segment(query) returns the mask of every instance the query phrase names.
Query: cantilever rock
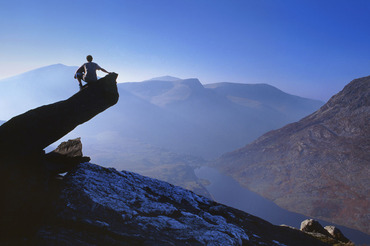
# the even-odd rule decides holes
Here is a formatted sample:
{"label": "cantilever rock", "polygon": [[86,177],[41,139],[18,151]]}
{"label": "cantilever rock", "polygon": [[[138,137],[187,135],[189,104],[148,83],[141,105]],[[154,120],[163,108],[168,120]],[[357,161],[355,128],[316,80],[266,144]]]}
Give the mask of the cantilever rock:
{"label": "cantilever rock", "polygon": [[55,177],[57,173],[68,171],[80,162],[89,161],[79,153],[68,153],[60,147],[57,151],[45,155],[44,148],[61,138],[79,125],[87,121],[117,103],[119,97],[116,84],[117,74],[112,73],[90,85],[66,100],[34,109],[13,118],[0,126],[0,194],[2,194],[2,201],[0,205],[0,210],[4,216],[0,216],[0,238],[12,237],[17,238],[33,232],[46,217],[45,212],[51,205],[57,184]]}
{"label": "cantilever rock", "polygon": [[34,109],[13,118],[0,127],[0,164],[10,158],[14,160],[14,158],[23,159],[36,154],[71,131],[79,125],[89,120],[98,114],[117,103],[119,97],[116,84],[116,79],[118,75],[114,73],[110,73],[66,100]]}

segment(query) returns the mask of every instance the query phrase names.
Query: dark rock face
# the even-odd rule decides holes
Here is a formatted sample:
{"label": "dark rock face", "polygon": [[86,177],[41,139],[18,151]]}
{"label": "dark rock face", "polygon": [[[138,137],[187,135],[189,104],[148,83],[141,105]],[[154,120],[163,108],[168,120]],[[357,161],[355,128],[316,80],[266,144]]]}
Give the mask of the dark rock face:
{"label": "dark rock face", "polygon": [[31,239],[39,245],[76,245],[77,241],[79,245],[259,245],[263,243],[267,245],[326,245],[297,230],[273,225],[261,219],[240,211],[217,203],[182,188],[171,185],[165,182],[149,178],[130,172],[120,172],[88,163],[79,165],[65,176],[60,188],[59,195],[49,218],[38,230],[36,238]]}
{"label": "dark rock face", "polygon": [[357,229],[369,234],[370,230],[369,218],[370,170],[370,76],[351,81],[341,92],[334,96],[319,110],[296,123],[290,124],[280,129],[269,132],[245,147],[236,151],[223,155],[217,162],[221,170],[231,175],[242,184],[252,190],[272,200],[280,206],[292,211],[340,224]]}
{"label": "dark rock face", "polygon": [[[116,103],[118,99],[116,83],[117,74],[110,74],[66,100],[34,109],[13,118],[0,126],[0,192],[3,198],[0,206],[3,216],[0,216],[0,238],[12,237],[21,235],[32,234],[42,222],[45,213],[48,209],[56,183],[56,174],[68,171],[81,161],[85,161],[89,159],[82,156],[81,143],[74,141],[60,147],[52,153],[45,155],[43,149],[80,125]],[[76,151],[69,151],[67,147],[73,147]]]}

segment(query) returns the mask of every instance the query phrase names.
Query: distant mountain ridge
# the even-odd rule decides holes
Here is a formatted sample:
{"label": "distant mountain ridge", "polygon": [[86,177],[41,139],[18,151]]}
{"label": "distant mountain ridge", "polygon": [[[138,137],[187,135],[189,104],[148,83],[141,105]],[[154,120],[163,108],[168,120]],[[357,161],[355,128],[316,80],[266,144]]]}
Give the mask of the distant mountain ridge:
{"label": "distant mountain ridge", "polygon": [[149,81],[174,81],[181,80],[181,79],[176,77],[170,76],[167,75],[167,76],[156,77],[148,80]]}
{"label": "distant mountain ridge", "polygon": [[[231,90],[230,95],[222,90],[225,88],[218,85],[202,85],[198,79],[184,79],[186,80],[168,81],[146,81],[139,83],[125,83],[119,84],[119,88],[129,92],[138,97],[174,115],[187,124],[183,129],[190,128],[193,133],[201,131],[197,136],[202,135],[207,136],[208,141],[204,142],[194,139],[193,144],[199,143],[198,150],[194,155],[200,155],[207,158],[214,157],[225,152],[233,146],[237,147],[244,145],[247,138],[250,141],[267,131],[302,117],[313,111],[321,106],[322,102],[298,97],[287,94],[271,86],[264,85],[262,86],[270,90],[273,88],[274,93],[270,93],[270,101],[266,99],[262,100],[257,98],[249,99],[247,95],[237,97],[233,91],[239,91],[242,87],[246,93],[250,88],[261,87],[260,85],[249,85],[229,83]],[[187,147],[182,146],[177,151],[186,151]],[[241,100],[254,102],[249,104],[239,102]],[[202,150],[205,146],[210,146],[209,150]],[[262,95],[264,88],[260,88]],[[274,101],[274,97],[281,98]],[[281,100],[280,104],[276,104],[278,100]],[[191,133],[185,137],[191,136]],[[197,126],[198,130],[193,127]]]}
{"label": "distant mountain ridge", "polygon": [[218,167],[224,172],[232,176],[246,187],[272,200],[281,207],[303,214],[323,219],[357,229],[370,234],[369,220],[370,214],[369,205],[370,179],[370,76],[354,80],[350,83],[340,92],[334,96],[323,106],[319,110],[297,122],[267,133],[245,147],[222,156],[217,162]]}
{"label": "distant mountain ridge", "polygon": [[[204,164],[203,159],[210,159],[242,146],[268,131],[282,126],[318,109],[323,104],[314,100],[304,99],[287,94],[271,86],[263,85],[246,85],[227,83],[232,88],[227,93],[223,91],[226,87],[218,85],[202,85],[198,79],[179,79],[171,77],[164,81],[153,79],[148,81],[117,84],[120,100],[115,107],[77,128],[63,140],[81,137],[86,152],[92,159],[121,170],[123,169],[133,171],[156,178],[160,178],[178,185],[195,190],[202,195],[208,193],[202,188],[191,169]],[[58,64],[31,71],[15,77],[0,81],[0,119],[6,119],[35,107],[68,98],[79,90],[77,81],[73,77],[76,67]],[[260,88],[260,95],[264,98],[251,97],[254,93],[252,88]],[[118,158],[126,160],[120,163]],[[249,105],[246,101],[254,102]]]}
{"label": "distant mountain ridge", "polygon": [[284,114],[288,117],[290,113],[294,111],[299,114],[294,118],[301,118],[306,116],[308,111],[314,108],[318,108],[324,104],[320,101],[301,97],[286,93],[277,88],[267,84],[242,84],[226,82],[220,82],[222,83],[206,84],[205,88],[213,89],[216,93],[227,97],[230,101],[244,106],[255,107],[266,105]]}

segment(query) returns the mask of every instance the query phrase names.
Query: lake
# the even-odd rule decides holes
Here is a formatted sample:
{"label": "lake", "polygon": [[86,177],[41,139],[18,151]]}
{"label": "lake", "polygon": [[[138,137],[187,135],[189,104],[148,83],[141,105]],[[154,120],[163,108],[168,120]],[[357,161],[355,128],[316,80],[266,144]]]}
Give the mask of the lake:
{"label": "lake", "polygon": [[[202,167],[195,170],[195,173],[198,178],[210,181],[210,185],[205,186],[217,202],[233,207],[268,221],[273,224],[278,225],[285,224],[299,229],[302,221],[311,217],[289,211],[281,208],[271,201],[245,188],[241,187],[239,183],[232,178],[219,172],[218,170],[210,167]],[[365,244],[370,245],[370,236],[359,231],[321,220],[318,220],[322,226],[333,225],[340,229],[345,236],[357,244]]]}

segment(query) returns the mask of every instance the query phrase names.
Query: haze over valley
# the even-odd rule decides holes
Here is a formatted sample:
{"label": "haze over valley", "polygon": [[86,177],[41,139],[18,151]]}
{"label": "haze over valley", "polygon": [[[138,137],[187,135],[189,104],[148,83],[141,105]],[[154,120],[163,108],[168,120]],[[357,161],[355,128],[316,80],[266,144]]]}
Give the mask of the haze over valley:
{"label": "haze over valley", "polygon": [[[201,194],[209,195],[194,174],[193,167],[204,165],[207,160],[215,158],[226,152],[239,148],[266,132],[297,120],[319,108],[323,103],[316,100],[307,99],[287,94],[274,87],[264,84],[249,84],[221,83],[202,85],[198,79],[180,79],[168,76],[136,83],[118,83],[120,99],[117,105],[76,129],[60,141],[81,136],[85,154],[91,156],[93,161],[102,165],[138,172],[153,177],[162,179],[197,191]],[[34,70],[0,81],[2,88],[0,92],[0,118],[5,120],[35,107],[66,99],[78,91],[77,81],[72,78],[77,67],[56,64]]]}

